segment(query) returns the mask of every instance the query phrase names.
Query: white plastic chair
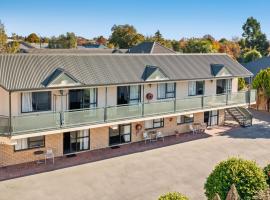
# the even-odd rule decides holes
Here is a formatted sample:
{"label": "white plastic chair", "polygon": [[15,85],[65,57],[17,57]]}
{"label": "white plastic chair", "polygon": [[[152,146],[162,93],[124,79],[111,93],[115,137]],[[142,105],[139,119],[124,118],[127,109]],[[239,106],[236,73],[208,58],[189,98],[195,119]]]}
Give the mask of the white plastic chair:
{"label": "white plastic chair", "polygon": [[164,134],[163,136],[162,132],[158,131],[160,132],[157,132],[156,137],[157,141],[159,138],[163,138],[162,139],[164,143]]}
{"label": "white plastic chair", "polygon": [[143,134],[143,138],[145,142],[146,145],[147,140],[151,141],[151,137],[149,136],[147,132],[144,132]]}
{"label": "white plastic chair", "polygon": [[54,165],[54,154],[52,149],[47,149],[45,155],[45,165],[47,161],[47,159],[52,159]]}
{"label": "white plastic chair", "polygon": [[189,127],[193,134],[196,134],[196,130],[195,130],[193,125],[191,124],[190,123]]}

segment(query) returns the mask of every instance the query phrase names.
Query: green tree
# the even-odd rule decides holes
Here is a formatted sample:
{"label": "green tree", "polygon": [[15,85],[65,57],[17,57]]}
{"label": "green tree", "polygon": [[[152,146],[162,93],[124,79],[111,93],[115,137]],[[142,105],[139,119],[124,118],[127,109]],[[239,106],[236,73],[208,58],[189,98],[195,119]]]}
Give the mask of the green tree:
{"label": "green tree", "polygon": [[17,53],[19,51],[20,47],[20,43],[16,40],[10,42],[8,42],[6,46],[6,52],[9,53]]}
{"label": "green tree", "polygon": [[187,199],[189,198],[184,195],[178,192],[170,192],[168,193],[167,193],[159,197],[158,200],[189,200]]}
{"label": "green tree", "polygon": [[183,50],[184,53],[210,53],[215,52],[215,50],[212,45],[210,41],[208,40],[197,39],[193,38],[194,39],[189,39],[186,44]]}
{"label": "green tree", "polygon": [[173,40],[172,42],[171,40],[172,49],[175,51],[179,52],[180,50],[180,45],[179,41]]}
{"label": "green tree", "polygon": [[246,88],[246,84],[245,79],[241,77],[242,78],[238,78],[238,89],[239,91],[245,89]]}
{"label": "green tree", "polygon": [[144,41],[144,36],[141,34],[137,33],[137,31],[134,26],[126,24],[127,25],[114,25],[111,30],[112,32],[111,37],[110,35],[109,42],[112,43],[115,47],[122,48],[129,48],[143,41]]}
{"label": "green tree", "polygon": [[4,24],[0,21],[0,53],[3,52],[5,52],[6,48],[7,38],[7,36],[5,32],[5,28]]}
{"label": "green tree", "polygon": [[250,161],[238,158],[229,158],[228,160],[220,162],[214,169],[207,179],[204,187],[205,189],[205,193],[208,199],[212,200],[214,196],[217,192],[219,194],[221,199],[225,200],[228,192],[230,189],[232,184],[235,184],[235,186],[241,199],[250,200],[258,191],[263,190],[267,187],[266,178],[262,170],[254,161]]}
{"label": "green tree", "polygon": [[270,68],[266,68],[268,69],[262,70],[257,74],[252,83],[253,88],[257,89],[258,96],[262,96],[266,97],[267,101],[267,107],[268,113],[270,110]]}
{"label": "green tree", "polygon": [[267,178],[267,183],[270,187],[270,165],[269,163],[266,167],[265,166],[263,170]]}
{"label": "green tree", "polygon": [[39,43],[40,42],[40,38],[36,35],[38,34],[32,33],[31,34],[27,36],[26,41],[30,43]]}
{"label": "green tree", "polygon": [[244,41],[242,41],[242,45],[244,45],[244,48],[255,49],[257,49],[261,54],[265,56],[268,55],[269,42],[268,42],[265,34],[263,33],[262,33],[260,24],[255,18],[251,17],[250,16],[242,27],[243,31],[244,31],[242,35],[244,39]]}
{"label": "green tree", "polygon": [[245,53],[244,53],[243,57],[243,61],[246,63],[249,62],[254,61],[262,57],[261,53],[255,49],[253,49],[249,51]]}
{"label": "green tree", "polygon": [[76,48],[77,46],[77,38],[75,34],[71,32],[67,32],[66,35],[63,34],[57,37],[53,36],[49,41],[48,48],[56,48],[65,49]]}

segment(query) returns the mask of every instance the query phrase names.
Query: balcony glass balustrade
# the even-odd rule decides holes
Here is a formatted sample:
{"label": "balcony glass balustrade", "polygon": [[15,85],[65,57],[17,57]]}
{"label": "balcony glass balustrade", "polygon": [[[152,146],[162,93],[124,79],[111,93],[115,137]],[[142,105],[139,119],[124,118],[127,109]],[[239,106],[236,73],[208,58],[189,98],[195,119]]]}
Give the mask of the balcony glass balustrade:
{"label": "balcony glass balustrade", "polygon": [[[208,96],[196,96],[183,99],[171,99],[163,101],[148,102],[130,105],[112,106],[104,108],[97,108],[59,112],[47,112],[35,114],[29,114],[11,117],[11,123],[9,123],[9,117],[0,117],[0,134],[8,134],[10,130],[11,130],[11,134],[23,134],[29,132],[34,132],[59,129],[64,128],[110,122],[119,120],[139,118],[156,115],[161,115],[173,113],[180,113],[186,111],[215,108],[233,105],[231,106],[243,105],[256,102],[256,90],[249,91],[246,91],[234,93]],[[11,124],[11,128],[9,128],[9,124]]]}

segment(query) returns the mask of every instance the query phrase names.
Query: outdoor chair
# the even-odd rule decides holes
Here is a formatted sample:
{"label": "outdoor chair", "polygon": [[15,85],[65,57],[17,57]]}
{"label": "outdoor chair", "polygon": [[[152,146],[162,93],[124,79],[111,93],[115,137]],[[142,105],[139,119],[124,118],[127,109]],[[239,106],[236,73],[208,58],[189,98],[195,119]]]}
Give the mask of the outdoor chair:
{"label": "outdoor chair", "polygon": [[193,134],[196,134],[196,130],[195,130],[193,125],[191,124],[190,123],[189,127]]}
{"label": "outdoor chair", "polygon": [[52,159],[54,165],[54,154],[52,149],[47,149],[45,153],[45,165],[47,163],[47,159]]}
{"label": "outdoor chair", "polygon": [[157,141],[160,137],[163,141],[164,143],[164,134],[163,136],[162,132],[158,131],[160,132],[157,132],[156,137]]}
{"label": "outdoor chair", "polygon": [[144,132],[143,134],[143,138],[145,142],[146,145],[147,140],[151,141],[151,137],[149,136],[147,132]]}

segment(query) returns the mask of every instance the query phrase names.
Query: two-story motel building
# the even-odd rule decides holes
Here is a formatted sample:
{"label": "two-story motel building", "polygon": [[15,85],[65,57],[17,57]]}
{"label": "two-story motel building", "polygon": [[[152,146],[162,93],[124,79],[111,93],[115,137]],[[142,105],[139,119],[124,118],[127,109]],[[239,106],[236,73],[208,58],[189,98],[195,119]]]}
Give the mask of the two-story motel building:
{"label": "two-story motel building", "polygon": [[223,125],[225,109],[232,107],[245,107],[255,102],[255,91],[238,91],[238,77],[251,77],[252,73],[225,54],[154,54],[123,54],[114,55],[60,54],[56,55],[42,54],[21,54],[11,55],[0,55],[0,166],[7,166],[35,160],[34,151],[52,148],[56,156],[60,156],[141,141],[145,130],[156,129],[161,131],[165,136],[175,134],[175,130],[182,133],[190,131],[190,122],[205,122],[208,126]]}

